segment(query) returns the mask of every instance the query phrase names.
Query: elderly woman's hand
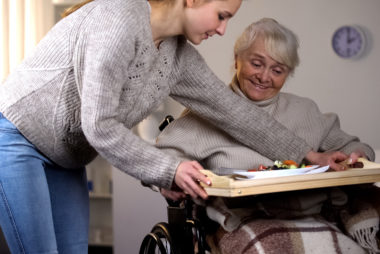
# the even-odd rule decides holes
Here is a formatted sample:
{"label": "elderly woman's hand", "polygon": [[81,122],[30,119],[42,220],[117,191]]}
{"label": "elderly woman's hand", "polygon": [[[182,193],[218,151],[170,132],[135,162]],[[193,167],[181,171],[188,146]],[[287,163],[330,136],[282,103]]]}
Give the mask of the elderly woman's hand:
{"label": "elderly woman's hand", "polygon": [[344,166],[339,164],[341,162],[349,158],[349,156],[342,152],[336,151],[334,151],[322,153],[311,151],[307,154],[306,158],[311,164],[315,164],[317,165],[324,166],[329,165],[330,168],[336,171],[341,171],[346,169]]}
{"label": "elderly woman's hand", "polygon": [[175,177],[175,184],[186,193],[190,195],[193,199],[199,197],[203,199],[207,199],[209,197],[205,191],[198,183],[202,182],[207,185],[211,185],[211,180],[199,171],[204,168],[196,161],[185,161],[180,163],[177,169]]}
{"label": "elderly woman's hand", "polygon": [[161,195],[162,195],[166,198],[171,200],[176,201],[182,200],[186,198],[186,194],[181,190],[170,190],[161,188],[160,191]]}

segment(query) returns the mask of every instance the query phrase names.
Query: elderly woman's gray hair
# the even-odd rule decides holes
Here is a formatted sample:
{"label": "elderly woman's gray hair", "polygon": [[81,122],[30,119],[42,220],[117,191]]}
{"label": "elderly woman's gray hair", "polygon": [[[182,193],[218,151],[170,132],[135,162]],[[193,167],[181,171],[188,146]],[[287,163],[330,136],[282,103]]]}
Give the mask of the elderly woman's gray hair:
{"label": "elderly woman's gray hair", "polygon": [[265,46],[268,53],[274,60],[278,62],[287,66],[291,74],[299,63],[299,59],[297,50],[299,45],[297,37],[292,31],[280,24],[276,20],[269,18],[264,18],[253,23],[246,28],[242,34],[237,40],[234,47],[234,52],[235,58],[239,56],[253,44],[256,38],[260,37],[264,39]]}

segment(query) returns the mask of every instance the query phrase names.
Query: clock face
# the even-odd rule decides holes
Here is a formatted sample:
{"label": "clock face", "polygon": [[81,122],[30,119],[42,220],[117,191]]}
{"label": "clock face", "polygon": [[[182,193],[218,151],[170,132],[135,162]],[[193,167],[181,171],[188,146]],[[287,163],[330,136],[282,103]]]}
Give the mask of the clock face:
{"label": "clock face", "polygon": [[364,48],[364,42],[365,44],[363,33],[357,28],[353,26],[343,26],[338,29],[334,34],[332,40],[332,46],[336,54],[344,58],[348,58],[355,57],[361,54]]}

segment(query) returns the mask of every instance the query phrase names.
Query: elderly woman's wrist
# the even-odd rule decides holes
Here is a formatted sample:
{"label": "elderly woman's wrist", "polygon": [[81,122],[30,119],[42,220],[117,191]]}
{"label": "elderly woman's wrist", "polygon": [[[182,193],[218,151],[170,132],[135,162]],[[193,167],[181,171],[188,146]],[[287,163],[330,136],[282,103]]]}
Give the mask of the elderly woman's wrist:
{"label": "elderly woman's wrist", "polygon": [[317,161],[317,159],[319,155],[319,153],[312,150],[311,150],[306,154],[305,159],[306,161],[312,163],[316,161]]}

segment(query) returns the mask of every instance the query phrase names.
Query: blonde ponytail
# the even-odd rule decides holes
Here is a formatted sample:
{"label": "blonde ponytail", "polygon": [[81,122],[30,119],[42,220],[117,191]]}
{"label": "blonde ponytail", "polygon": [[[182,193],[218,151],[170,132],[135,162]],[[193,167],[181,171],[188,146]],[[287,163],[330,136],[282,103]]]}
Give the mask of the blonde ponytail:
{"label": "blonde ponytail", "polygon": [[66,17],[80,8],[84,5],[88,3],[94,1],[92,0],[86,0],[82,2],[72,6],[64,10],[64,11],[61,15],[62,18]]}

